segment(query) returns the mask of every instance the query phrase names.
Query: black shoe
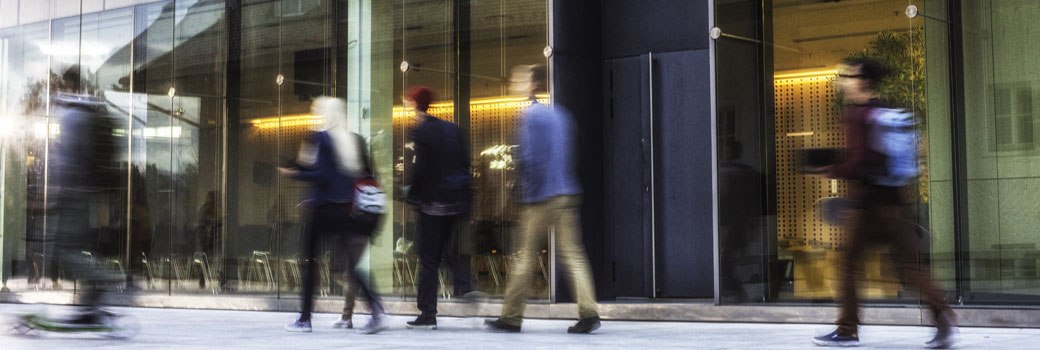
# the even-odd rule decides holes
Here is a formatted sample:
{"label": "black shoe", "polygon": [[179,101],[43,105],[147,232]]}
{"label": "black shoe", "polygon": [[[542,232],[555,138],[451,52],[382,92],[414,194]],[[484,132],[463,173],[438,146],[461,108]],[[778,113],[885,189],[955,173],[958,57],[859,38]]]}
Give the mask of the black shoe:
{"label": "black shoe", "polygon": [[499,318],[493,320],[489,319],[484,321],[484,325],[488,330],[498,332],[517,333],[521,331],[521,327],[509,324]]}
{"label": "black shoe", "polygon": [[407,322],[405,326],[409,329],[418,329],[433,330],[437,329],[437,323],[436,318],[421,317],[420,315],[416,320]]}
{"label": "black shoe", "polygon": [[568,328],[568,333],[575,333],[588,334],[600,328],[601,325],[599,316],[595,316],[580,320],[573,326]]}
{"label": "black shoe", "polygon": [[820,346],[843,347],[851,347],[858,346],[859,344],[858,334],[854,333],[850,335],[842,335],[836,330],[829,334],[813,338],[813,344]]}

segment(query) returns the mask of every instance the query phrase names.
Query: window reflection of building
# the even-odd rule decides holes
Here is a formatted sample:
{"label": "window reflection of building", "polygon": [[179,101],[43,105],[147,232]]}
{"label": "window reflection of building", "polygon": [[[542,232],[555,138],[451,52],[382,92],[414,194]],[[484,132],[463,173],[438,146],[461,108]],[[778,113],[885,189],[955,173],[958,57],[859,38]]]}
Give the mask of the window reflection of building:
{"label": "window reflection of building", "polygon": [[[398,183],[406,176],[404,131],[412,119],[392,117],[398,82],[428,85],[439,91],[443,100],[466,102],[464,125],[470,139],[481,204],[473,220],[485,223],[463,229],[474,232],[481,253],[474,255],[473,271],[484,288],[501,288],[517,211],[510,194],[515,188],[515,166],[509,162],[518,112],[527,102],[505,97],[504,73],[515,64],[544,63],[546,20],[545,0],[473,3],[468,7],[469,37],[456,36],[456,4],[449,2],[406,3],[303,0],[281,1],[242,1],[233,6],[218,0],[170,0],[98,5],[50,12],[50,2],[37,7],[21,1],[17,20],[41,22],[0,29],[0,105],[3,115],[24,116],[26,140],[13,149],[7,142],[4,200],[21,198],[26,207],[6,210],[4,232],[27,231],[40,242],[46,240],[47,141],[56,125],[48,124],[47,93],[68,84],[58,79],[70,66],[81,65],[85,92],[102,96],[129,123],[116,132],[127,139],[125,161],[128,187],[105,203],[104,226],[120,237],[111,248],[112,263],[127,271],[135,287],[147,293],[252,293],[290,295],[298,288],[299,199],[304,185],[277,177],[275,167],[282,157],[291,158],[313,123],[307,114],[311,97],[324,94],[342,96],[361,117],[360,132],[370,138],[375,167],[389,169],[383,183]],[[5,270],[33,271],[30,279],[41,287],[48,287],[48,249],[41,243],[25,252],[17,264],[0,263]],[[390,250],[372,252],[373,278],[389,279]],[[388,221],[401,226],[394,232],[414,234],[409,212],[400,205]],[[322,279],[324,293],[338,293],[331,281],[332,247],[326,244],[321,262],[330,268]],[[404,75],[394,68],[405,54],[420,67],[438,71]],[[436,116],[454,121],[464,112],[449,104],[434,107]],[[468,39],[469,52],[456,50]],[[452,96],[463,85],[467,96]],[[398,283],[405,290],[415,283]]]}

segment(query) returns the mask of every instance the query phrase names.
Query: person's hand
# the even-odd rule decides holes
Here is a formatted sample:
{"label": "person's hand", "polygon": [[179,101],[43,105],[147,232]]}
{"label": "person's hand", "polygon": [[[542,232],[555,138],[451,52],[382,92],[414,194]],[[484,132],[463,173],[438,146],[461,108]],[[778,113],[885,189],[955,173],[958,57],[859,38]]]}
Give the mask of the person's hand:
{"label": "person's hand", "polygon": [[295,175],[296,171],[290,168],[282,167],[278,167],[278,172],[282,175],[286,176],[290,176]]}

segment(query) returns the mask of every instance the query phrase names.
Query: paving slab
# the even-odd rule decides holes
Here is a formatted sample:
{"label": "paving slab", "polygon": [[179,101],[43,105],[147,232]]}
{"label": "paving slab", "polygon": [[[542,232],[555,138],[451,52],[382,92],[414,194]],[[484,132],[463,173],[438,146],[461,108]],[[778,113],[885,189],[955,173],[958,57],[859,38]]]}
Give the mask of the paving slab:
{"label": "paving slab", "polygon": [[[600,330],[590,335],[567,335],[566,330],[574,321],[554,320],[526,320],[521,334],[490,333],[480,328],[481,319],[442,317],[439,321],[440,329],[429,331],[409,330],[405,328],[406,316],[391,316],[388,321],[391,329],[375,335],[364,335],[346,330],[333,329],[330,325],[339,315],[315,314],[313,333],[288,333],[281,329],[296,314],[276,312],[132,308],[114,308],[132,315],[140,321],[142,328],[136,337],[126,340],[112,340],[89,334],[44,334],[39,337],[24,337],[0,331],[0,350],[26,349],[39,350],[66,349],[533,349],[556,350],[569,349],[813,349],[810,337],[829,332],[833,326],[824,325],[747,323],[655,322],[606,321]],[[985,350],[1040,349],[1040,329],[998,328],[962,328],[959,348]],[[926,327],[896,326],[864,326],[860,333],[863,349],[921,349],[933,331]],[[0,313],[6,320],[15,315],[33,312],[44,312],[54,315],[70,312],[70,306],[13,304],[0,304]],[[359,326],[368,320],[368,315],[356,315],[354,321]]]}

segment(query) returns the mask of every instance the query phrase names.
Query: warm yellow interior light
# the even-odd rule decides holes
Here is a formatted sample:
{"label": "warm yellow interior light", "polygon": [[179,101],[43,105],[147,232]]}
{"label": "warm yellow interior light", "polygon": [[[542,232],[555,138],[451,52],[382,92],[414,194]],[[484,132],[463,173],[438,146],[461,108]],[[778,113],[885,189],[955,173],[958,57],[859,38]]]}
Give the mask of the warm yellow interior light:
{"label": "warm yellow interior light", "polygon": [[[324,123],[324,119],[320,116],[305,114],[298,114],[279,117],[258,118],[250,121],[254,126],[261,129],[283,127],[316,126]],[[494,98],[475,99],[470,102],[470,111],[481,111],[499,109],[517,109],[525,107],[529,100],[523,97],[492,97]],[[444,116],[453,114],[454,108],[454,102],[449,101],[445,102],[432,103],[427,112],[432,115]],[[413,110],[403,106],[393,106],[392,113],[392,118],[403,118],[413,116]],[[549,104],[549,94],[538,94],[535,99],[540,103]]]}
{"label": "warm yellow interior light", "polygon": [[274,117],[253,119],[251,122],[255,126],[262,129],[267,128],[287,127],[304,126],[314,126],[323,124],[325,120],[321,117],[307,114],[302,114],[298,115],[288,115],[280,117]]}
{"label": "warm yellow interior light", "polygon": [[819,77],[832,76],[838,73],[838,70],[824,70],[822,71],[815,71],[796,73],[784,74],[778,75],[774,75],[774,79],[800,78],[815,77]]}
{"label": "warm yellow interior light", "polygon": [[[520,108],[526,106],[529,100],[524,97],[492,97],[494,98],[476,99],[470,101],[470,110],[482,110],[512,108]],[[434,115],[452,114],[454,107],[454,102],[439,102],[437,103],[431,103],[427,113]],[[398,118],[409,117],[413,116],[413,110],[403,106],[393,106],[393,117]],[[535,99],[540,103],[549,104],[549,94],[537,94]]]}

